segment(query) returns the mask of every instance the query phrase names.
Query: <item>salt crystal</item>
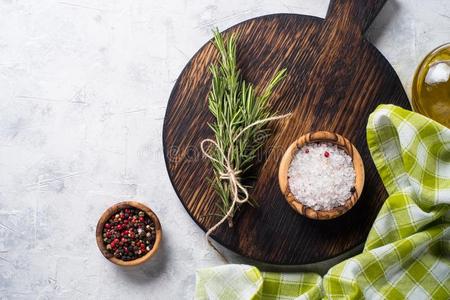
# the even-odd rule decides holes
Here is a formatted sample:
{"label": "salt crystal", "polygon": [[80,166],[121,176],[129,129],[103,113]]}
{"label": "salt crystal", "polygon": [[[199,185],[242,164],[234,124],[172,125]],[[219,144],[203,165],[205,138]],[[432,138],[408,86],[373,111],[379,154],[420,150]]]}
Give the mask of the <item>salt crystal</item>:
{"label": "salt crystal", "polygon": [[351,196],[354,188],[356,175],[353,165],[352,159],[345,151],[330,143],[310,143],[300,148],[294,157],[288,170],[289,186],[291,191],[297,200],[306,206],[310,207],[315,210],[328,210],[343,205]]}
{"label": "salt crystal", "polygon": [[433,85],[439,83],[443,83],[448,81],[450,77],[450,65],[446,62],[439,62],[435,64],[434,64],[430,67],[428,71],[425,79],[425,83],[429,85]]}

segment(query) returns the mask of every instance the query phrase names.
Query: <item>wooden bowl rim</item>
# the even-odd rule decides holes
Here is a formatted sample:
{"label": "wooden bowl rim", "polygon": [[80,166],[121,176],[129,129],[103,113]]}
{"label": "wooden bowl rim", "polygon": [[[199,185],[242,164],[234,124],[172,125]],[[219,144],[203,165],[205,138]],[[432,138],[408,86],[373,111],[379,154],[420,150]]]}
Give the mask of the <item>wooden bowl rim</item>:
{"label": "wooden bowl rim", "polygon": [[[318,131],[314,132],[310,132],[301,136],[290,145],[284,154],[280,163],[279,170],[279,185],[285,199],[296,212],[311,219],[324,220],[336,218],[342,215],[351,209],[359,199],[363,189],[365,179],[364,166],[360,154],[354,145],[346,138],[339,134],[326,131]],[[336,145],[352,157],[352,161],[355,172],[355,191],[350,198],[346,200],[345,204],[334,208],[330,210],[315,210],[305,205],[298,201],[291,191],[289,186],[288,171],[293,158],[300,148],[304,145],[318,142],[328,142]]]}
{"label": "wooden bowl rim", "polygon": [[[111,262],[117,265],[122,266],[135,266],[140,265],[147,261],[156,254],[159,248],[161,242],[162,236],[162,230],[160,222],[157,216],[150,208],[143,204],[136,201],[131,200],[127,201],[123,201],[115,204],[104,211],[99,220],[97,224],[96,231],[96,239],[98,247],[103,256]],[[119,210],[128,207],[133,207],[143,211],[151,218],[155,225],[155,242],[152,248],[148,253],[143,256],[136,259],[130,261],[126,261],[119,259],[115,257],[106,250],[103,239],[103,230],[105,223],[109,220],[112,215],[116,214]]]}

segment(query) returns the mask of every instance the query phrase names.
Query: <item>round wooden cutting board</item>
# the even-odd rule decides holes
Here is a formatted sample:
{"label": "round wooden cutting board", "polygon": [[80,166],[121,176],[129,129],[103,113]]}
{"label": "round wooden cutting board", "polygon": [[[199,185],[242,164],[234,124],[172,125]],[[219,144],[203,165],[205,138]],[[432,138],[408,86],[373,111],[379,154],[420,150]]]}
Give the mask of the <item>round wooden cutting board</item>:
{"label": "round wooden cutting board", "polygon": [[[275,264],[305,264],[325,260],[343,253],[364,242],[375,218],[387,195],[371,158],[366,142],[366,126],[369,114],[381,103],[390,103],[409,108],[409,101],[393,68],[374,46],[364,39],[363,34],[383,5],[386,0],[331,0],[326,19],[309,16],[292,14],[278,14],[259,17],[238,24],[225,31],[225,38],[232,32],[239,34],[237,46],[237,59],[244,79],[254,83],[260,91],[277,69],[287,68],[288,76],[276,90],[270,102],[272,110],[280,114],[292,112],[290,119],[272,122],[269,126],[273,132],[250,175],[256,178],[250,195],[258,202],[258,208],[244,205],[235,217],[233,228],[224,223],[211,235],[216,241],[231,250],[252,259]],[[218,54],[211,42],[207,42],[195,55],[187,65],[176,82],[169,100],[164,123],[163,136],[166,164],[171,181],[181,201],[190,215],[203,230],[207,230],[218,221],[217,197],[208,181],[212,176],[212,169],[209,161],[200,153],[200,141],[214,136],[207,123],[214,121],[208,109],[207,96],[211,83],[210,64],[217,62]],[[333,220],[323,221],[308,219],[296,213],[284,199],[278,185],[277,176],[279,163],[285,150],[298,137],[308,132],[318,130],[332,131],[347,137],[359,150],[364,162],[366,173],[364,191],[359,201],[349,212]]]}

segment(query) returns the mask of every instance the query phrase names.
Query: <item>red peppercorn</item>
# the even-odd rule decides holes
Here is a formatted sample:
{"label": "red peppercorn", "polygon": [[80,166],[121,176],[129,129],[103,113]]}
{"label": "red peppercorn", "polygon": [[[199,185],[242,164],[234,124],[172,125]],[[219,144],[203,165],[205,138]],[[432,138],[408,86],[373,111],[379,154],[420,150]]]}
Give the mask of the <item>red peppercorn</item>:
{"label": "red peppercorn", "polygon": [[144,222],[144,217],[139,217],[139,221],[142,222]]}
{"label": "red peppercorn", "polygon": [[327,151],[325,151],[324,154],[324,156],[328,158],[330,155],[331,154]]}
{"label": "red peppercorn", "polygon": [[105,226],[106,229],[109,229],[111,227],[109,223],[106,223]]}

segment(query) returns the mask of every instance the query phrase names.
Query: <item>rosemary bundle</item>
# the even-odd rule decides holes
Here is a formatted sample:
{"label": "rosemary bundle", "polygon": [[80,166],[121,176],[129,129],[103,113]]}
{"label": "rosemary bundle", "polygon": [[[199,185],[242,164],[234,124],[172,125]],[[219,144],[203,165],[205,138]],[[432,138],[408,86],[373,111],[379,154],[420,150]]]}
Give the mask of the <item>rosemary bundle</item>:
{"label": "rosemary bundle", "polygon": [[[220,54],[220,64],[209,66],[212,74],[212,86],[208,98],[209,109],[215,118],[215,122],[208,125],[214,131],[214,140],[210,139],[204,140],[201,145],[203,153],[210,159],[214,172],[213,186],[220,200],[217,204],[220,210],[221,220],[208,231],[207,235],[214,230],[226,220],[231,228],[233,217],[240,204],[248,202],[247,186],[242,185],[243,176],[251,168],[258,151],[262,146],[268,134],[268,129],[264,126],[271,120],[278,119],[286,116],[275,116],[269,111],[268,101],[274,89],[286,75],[286,69],[277,72],[260,95],[256,95],[254,86],[242,79],[236,63],[236,35],[233,34],[225,41],[219,31],[214,30],[214,44]],[[206,141],[215,146],[209,151],[205,151],[203,146]]]}

